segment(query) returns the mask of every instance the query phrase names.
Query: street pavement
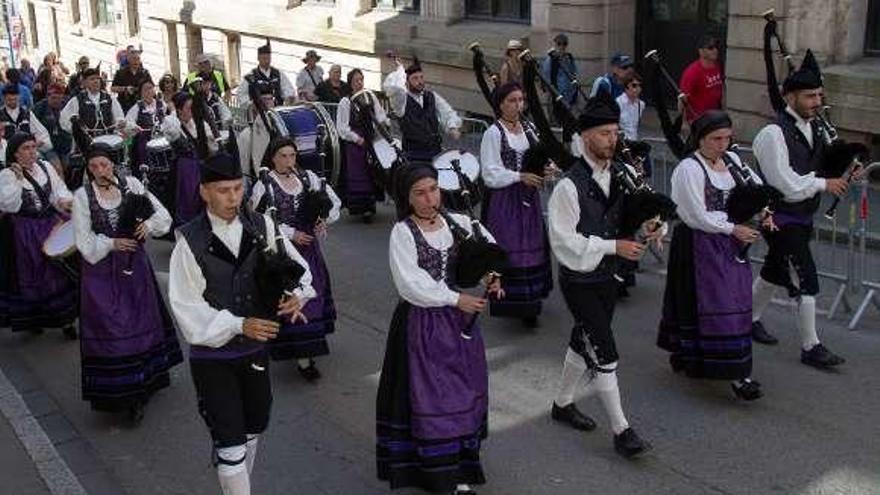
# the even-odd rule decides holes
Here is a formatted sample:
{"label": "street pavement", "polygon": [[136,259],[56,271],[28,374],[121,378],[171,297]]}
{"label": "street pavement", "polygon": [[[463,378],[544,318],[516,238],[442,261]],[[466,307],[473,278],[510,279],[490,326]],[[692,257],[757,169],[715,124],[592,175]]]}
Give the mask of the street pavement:
{"label": "street pavement", "polygon": [[[838,372],[820,372],[799,363],[798,340],[790,307],[772,307],[764,324],[782,340],[777,347],[756,346],[754,378],[762,382],[766,396],[753,404],[736,401],[726,383],[691,380],[671,372],[666,355],[654,346],[664,281],[661,265],[648,260],[630,299],[619,304],[614,324],[621,358],[619,372],[624,407],[631,424],[655,446],[651,455],[629,462],[614,454],[608,423],[596,398],[578,401],[579,408],[598,419],[599,429],[586,434],[553,424],[548,418],[572,321],[557,289],[546,303],[539,329],[526,329],[517,321],[481,318],[490,369],[490,434],[482,452],[488,484],[478,490],[482,494],[880,494],[880,320],[873,309],[855,333],[845,330],[843,316],[832,322],[819,319],[820,335],[828,347],[849,360]],[[254,494],[374,494],[390,492],[375,476],[374,435],[375,396],[389,321],[397,299],[388,269],[387,244],[394,210],[385,205],[371,226],[343,215],[323,244],[331,274],[338,316],[336,333],[330,337],[331,354],[317,362],[324,376],[316,385],[305,383],[290,362],[272,363],[274,403],[271,426],[262,440],[254,476]],[[91,494],[218,494],[219,490],[211,463],[209,436],[196,411],[193,387],[186,364],[172,370],[172,386],[153,397],[141,426],[132,429],[123,418],[94,412],[80,399],[78,346],[51,330],[40,336],[16,335],[0,331],[0,370],[15,359],[33,375],[37,389],[53,403],[76,436],[57,443],[58,450]],[[0,494],[42,494],[41,487],[8,425],[0,421]],[[171,244],[155,242],[149,247],[164,288]],[[401,489],[403,495],[421,492]]]}

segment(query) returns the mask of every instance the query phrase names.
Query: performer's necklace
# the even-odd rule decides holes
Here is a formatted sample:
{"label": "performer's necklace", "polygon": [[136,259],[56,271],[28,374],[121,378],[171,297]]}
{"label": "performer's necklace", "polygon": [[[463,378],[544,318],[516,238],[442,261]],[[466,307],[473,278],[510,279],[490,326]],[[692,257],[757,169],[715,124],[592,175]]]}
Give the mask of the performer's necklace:
{"label": "performer's necklace", "polygon": [[435,213],[433,216],[429,217],[422,216],[416,213],[414,213],[414,215],[417,219],[425,221],[428,221],[430,225],[435,225],[436,223],[438,214]]}

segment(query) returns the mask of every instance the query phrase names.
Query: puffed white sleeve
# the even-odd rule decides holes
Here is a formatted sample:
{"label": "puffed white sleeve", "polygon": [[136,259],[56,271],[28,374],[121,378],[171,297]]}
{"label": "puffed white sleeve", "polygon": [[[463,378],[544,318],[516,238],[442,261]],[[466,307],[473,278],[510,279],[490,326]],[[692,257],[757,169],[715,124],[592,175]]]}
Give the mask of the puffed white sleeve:
{"label": "puffed white sleeve", "polygon": [[45,152],[53,149],[53,144],[51,140],[51,136],[48,130],[32,111],[30,113],[30,126],[32,133],[37,141],[40,150]]}
{"label": "puffed white sleeve", "polygon": [[70,98],[70,99],[60,112],[59,117],[59,124],[63,130],[69,133],[72,131],[72,127],[71,118],[79,113],[78,103],[78,98],[74,96]]}
{"label": "puffed white sleeve", "polygon": [[403,65],[399,64],[395,70],[387,75],[383,83],[383,90],[389,98],[392,111],[399,117],[402,117],[405,111],[407,95],[406,94],[406,73]]}
{"label": "puffed white sleeve", "polygon": [[345,97],[340,100],[337,110],[336,119],[337,117],[337,131],[340,137],[346,141],[356,143],[361,137],[350,128],[350,115],[351,103],[348,97]]}
{"label": "puffed white sleeve", "polygon": [[187,342],[192,345],[200,345],[216,348],[223,346],[230,340],[243,332],[242,328],[245,318],[233,314],[227,310],[216,310],[203,297],[207,282],[185,238],[178,233],[177,241],[170,258],[168,289],[169,302],[179,328]]}
{"label": "puffed white sleeve", "polygon": [[250,102],[249,88],[249,84],[247,74],[241,80],[236,93],[239,105],[243,107]]}
{"label": "puffed white sleeve", "polygon": [[57,209],[61,209],[59,202],[64,201],[73,200],[73,195],[61,177],[52,165],[47,162],[42,162],[46,165],[45,169],[48,173],[48,179],[51,184],[51,188],[50,201]]}
{"label": "puffed white sleeve", "polygon": [[125,116],[126,125],[127,129],[134,130],[138,128],[137,120],[140,109],[138,104],[134,104],[128,111]]}
{"label": "puffed white sleeve", "polygon": [[484,132],[481,142],[480,155],[481,175],[486,186],[497,189],[506,187],[520,181],[520,177],[519,173],[505,168],[501,160],[501,135],[499,129],[493,125]]}
{"label": "puffed white sleeve", "polygon": [[386,124],[390,121],[384,108],[380,103],[378,99],[372,96],[372,101],[374,113],[377,122],[381,124]]}
{"label": "puffed white sleeve", "polygon": [[590,272],[595,270],[605,256],[616,254],[616,239],[605,239],[598,236],[585,236],[577,232],[576,228],[580,218],[580,209],[577,190],[575,185],[569,178],[564,178],[556,185],[548,203],[548,233],[552,250],[561,264],[572,270],[583,272]]}
{"label": "puffed white sleeve", "polygon": [[296,89],[292,83],[287,75],[283,71],[279,71],[280,75],[280,85],[281,95],[283,99],[297,99],[297,93]]}
{"label": "puffed white sleeve", "polygon": [[8,167],[0,171],[0,211],[7,213],[16,213],[20,210],[22,203],[22,195],[23,185],[21,181],[16,178],[14,171]]}
{"label": "puffed white sleeve", "polygon": [[707,211],[705,203],[705,196],[704,192],[706,176],[704,171],[699,163],[689,158],[682,161],[674,170],[671,181],[671,197],[677,206],[677,213],[680,219],[691,228],[710,233],[718,233],[731,234],[735,225],[728,221],[726,212],[720,211]]}
{"label": "puffed white sleeve", "polygon": [[[312,285],[313,278],[307,261],[301,255],[287,237],[283,237],[283,242],[285,250],[288,256],[302,266],[306,270],[300,280],[300,287],[294,290],[294,294],[304,306],[308,300],[315,298],[317,294]],[[274,225],[271,219],[267,215],[263,215],[266,225],[266,231],[274,233]],[[270,246],[274,251],[275,247],[274,243]]]}
{"label": "puffed white sleeve", "polygon": [[451,289],[442,281],[436,281],[424,270],[418,266],[417,254],[415,241],[408,227],[402,222],[398,222],[394,227],[390,236],[389,257],[392,277],[398,292],[403,299],[414,305],[422,307],[433,307],[456,306],[460,295]]}
{"label": "puffed white sleeve", "polygon": [[182,137],[181,123],[176,115],[172,114],[163,119],[161,126],[162,133],[172,142],[177,140]]}
{"label": "puffed white sleeve", "polygon": [[154,213],[144,222],[147,229],[147,234],[153,237],[161,237],[170,231],[172,224],[172,218],[169,212],[159,200],[150,192],[145,190],[143,183],[134,177],[128,177],[127,181],[129,189],[136,194],[142,194],[146,193],[154,209]]}
{"label": "puffed white sleeve", "polygon": [[437,117],[444,129],[448,132],[455,129],[461,129],[462,121],[458,114],[448,102],[441,96],[438,93],[434,92]]}
{"label": "puffed white sleeve", "polygon": [[[327,194],[331,201],[332,205],[331,209],[325,223],[329,225],[337,221],[340,217],[341,201],[329,183],[325,182],[324,186]],[[309,177],[310,182],[316,189],[321,180],[313,171],[307,170],[306,172]]]}
{"label": "puffed white sleeve", "polygon": [[125,120],[125,115],[119,102],[116,97],[111,97],[111,109],[113,118],[115,123]]}
{"label": "puffed white sleeve", "polygon": [[94,265],[106,257],[113,249],[113,239],[103,234],[97,234],[92,230],[91,215],[87,193],[85,187],[93,187],[88,185],[77,190],[74,196],[74,203],[72,211],[72,217],[74,228],[76,246],[78,251],[85,261]]}
{"label": "puffed white sleeve", "polygon": [[789,154],[781,128],[773,123],[761,129],[755,138],[753,145],[754,154],[768,185],[772,186],[782,193],[786,201],[796,202],[808,199],[826,189],[826,179],[818,178],[814,172],[801,176],[790,167]]}

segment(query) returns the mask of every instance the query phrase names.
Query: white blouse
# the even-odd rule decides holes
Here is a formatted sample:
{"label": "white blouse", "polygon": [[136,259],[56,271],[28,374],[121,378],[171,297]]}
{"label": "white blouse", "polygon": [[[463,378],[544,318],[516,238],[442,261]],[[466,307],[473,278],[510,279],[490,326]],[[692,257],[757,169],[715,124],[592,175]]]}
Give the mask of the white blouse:
{"label": "white blouse", "polygon": [[[172,142],[186,137],[181,129],[185,127],[194,140],[197,135],[195,120],[191,118],[188,122],[182,123],[177,116],[172,114],[166,117],[163,121],[161,128],[164,135]],[[212,130],[206,121],[203,124],[207,140],[208,149],[211,154],[215,153],[219,150],[219,145],[213,138]]]}
{"label": "white blouse", "polygon": [[[418,255],[414,236],[405,222],[401,221],[396,223],[391,232],[389,248],[389,258],[393,281],[401,298],[416,306],[423,307],[457,306],[459,293],[449,288],[443,280],[435,281],[428,272],[418,266]],[[431,247],[443,251],[448,250],[453,244],[453,234],[443,218],[439,216],[438,221],[442,222],[442,228],[432,232],[421,231],[426,241]],[[468,216],[451,214],[452,219],[468,232],[472,233],[472,227]],[[495,238],[480,224],[480,230],[493,243]]]}
{"label": "white blouse", "polygon": [[[817,177],[814,171],[805,175],[801,175],[791,168],[788,150],[782,130],[777,124],[770,124],[759,131],[754,140],[753,147],[755,157],[768,184],[780,191],[787,202],[797,202],[811,198],[816,194],[825,190],[827,180]],[[795,118],[796,127],[800,130],[811,145],[816,138],[808,121],[804,120],[789,107],[785,110]]]}
{"label": "white blouse", "polygon": [[[29,181],[23,177],[21,179],[17,178],[13,170],[5,167],[0,173],[0,212],[13,213],[18,213],[22,205],[22,190],[34,191],[33,187]],[[61,210],[59,202],[65,200],[71,200],[73,196],[52,165],[43,161],[42,163],[48,173],[48,177],[36,162],[28,172],[37,184],[45,188],[47,182],[51,181],[51,191],[49,200],[56,209]],[[35,195],[35,202],[41,207],[39,195]]]}
{"label": "white blouse", "polygon": [[[113,239],[103,234],[97,234],[92,230],[91,213],[86,187],[97,188],[91,183],[75,191],[72,213],[77,249],[84,259],[91,264],[96,264],[110,254],[113,249]],[[147,230],[147,235],[158,237],[167,233],[171,229],[172,219],[167,210],[155,196],[148,192],[147,194],[155,210],[153,215],[144,222]],[[121,194],[110,200],[104,200],[95,189],[95,196],[100,207],[109,210],[118,207],[122,199]],[[139,180],[133,177],[126,177],[127,185],[130,192],[137,194],[144,194],[144,186]]]}
{"label": "white blouse", "polygon": [[[403,65],[398,65],[396,70],[388,74],[383,84],[383,89],[388,96],[390,101],[392,111],[399,117],[403,116],[405,112],[408,100],[407,96],[411,96],[419,105],[423,105],[423,94],[412,93],[408,91],[406,86],[407,76]],[[437,93],[432,91],[434,96],[437,118],[442,128],[447,132],[453,129],[459,129],[462,124],[462,120],[448,102]]]}
{"label": "white blouse", "polygon": [[[362,137],[352,130],[350,126],[351,102],[349,97],[343,97],[339,102],[336,115],[337,121],[337,130],[341,138],[349,142],[356,143]],[[376,98],[370,96],[372,102],[373,114],[379,123],[384,124],[389,120],[385,111]]]}
{"label": "white blouse", "polygon": [[[498,189],[506,187],[521,181],[519,172],[505,168],[501,158],[501,134],[496,125],[492,125],[483,134],[480,153],[481,173],[484,182],[488,187]],[[529,142],[524,131],[514,134],[502,125],[510,147],[519,153],[521,159],[524,152],[529,149]]]}
{"label": "white blouse", "polygon": [[[329,184],[325,184],[325,189],[333,205],[325,222],[328,225],[337,221],[340,217],[341,201],[335,192]],[[302,191],[303,185],[297,176],[293,175],[293,186],[289,188],[281,181],[279,176],[274,170],[269,172],[269,176],[289,195],[297,195]],[[251,208],[256,209],[266,191],[264,184],[260,181],[256,181],[253,187],[250,199]],[[288,239],[292,239],[296,231],[294,227],[282,222],[279,226],[281,231]],[[319,185],[319,177],[313,171],[305,170],[313,189],[317,189]]]}

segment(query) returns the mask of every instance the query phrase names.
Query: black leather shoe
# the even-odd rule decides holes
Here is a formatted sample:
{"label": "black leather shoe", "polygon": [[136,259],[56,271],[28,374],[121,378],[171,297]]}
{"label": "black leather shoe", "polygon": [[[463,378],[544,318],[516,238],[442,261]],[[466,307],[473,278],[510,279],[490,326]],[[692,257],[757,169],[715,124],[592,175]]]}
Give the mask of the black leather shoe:
{"label": "black leather shoe", "polygon": [[375,213],[373,212],[368,212],[370,211],[366,212],[362,215],[362,222],[365,224],[372,224]]}
{"label": "black leather shoe", "polygon": [[752,336],[752,340],[759,343],[767,345],[774,345],[778,344],[778,339],[767,331],[763,325],[760,321],[756,321],[752,323],[752,328],[751,332]]}
{"label": "black leather shoe", "polygon": [[138,402],[131,406],[128,411],[129,419],[133,426],[138,426],[142,421],[144,417],[145,411],[145,406],[143,402]]}
{"label": "black leather shoe", "polygon": [[596,424],[594,420],[588,416],[580,412],[576,407],[574,402],[564,407],[560,407],[554,402],[552,406],[551,418],[558,422],[566,423],[575,429],[583,431],[591,431],[596,428]]}
{"label": "black leather shoe", "polygon": [[735,395],[739,398],[746,401],[753,401],[763,396],[759,382],[748,379],[740,381],[739,383],[732,383],[731,386]]}
{"label": "black leather shoe", "polygon": [[810,350],[801,352],[801,363],[820,369],[828,369],[845,363],[845,359],[833,353],[820,343],[813,346]]}
{"label": "black leather shoe", "polygon": [[69,325],[62,328],[62,332],[64,336],[67,340],[75,341],[78,337],[77,331],[73,325]]}
{"label": "black leather shoe", "polygon": [[620,299],[628,299],[630,296],[630,294],[627,287],[622,284],[619,284],[617,290],[617,298]]}
{"label": "black leather shoe", "polygon": [[614,447],[618,454],[628,459],[634,458],[652,449],[651,444],[640,438],[632,428],[628,428],[619,434],[614,436]]}
{"label": "black leather shoe", "polygon": [[312,360],[308,367],[297,367],[300,374],[309,382],[313,382],[317,380],[321,377],[321,373],[319,371],[316,367],[314,362]]}

